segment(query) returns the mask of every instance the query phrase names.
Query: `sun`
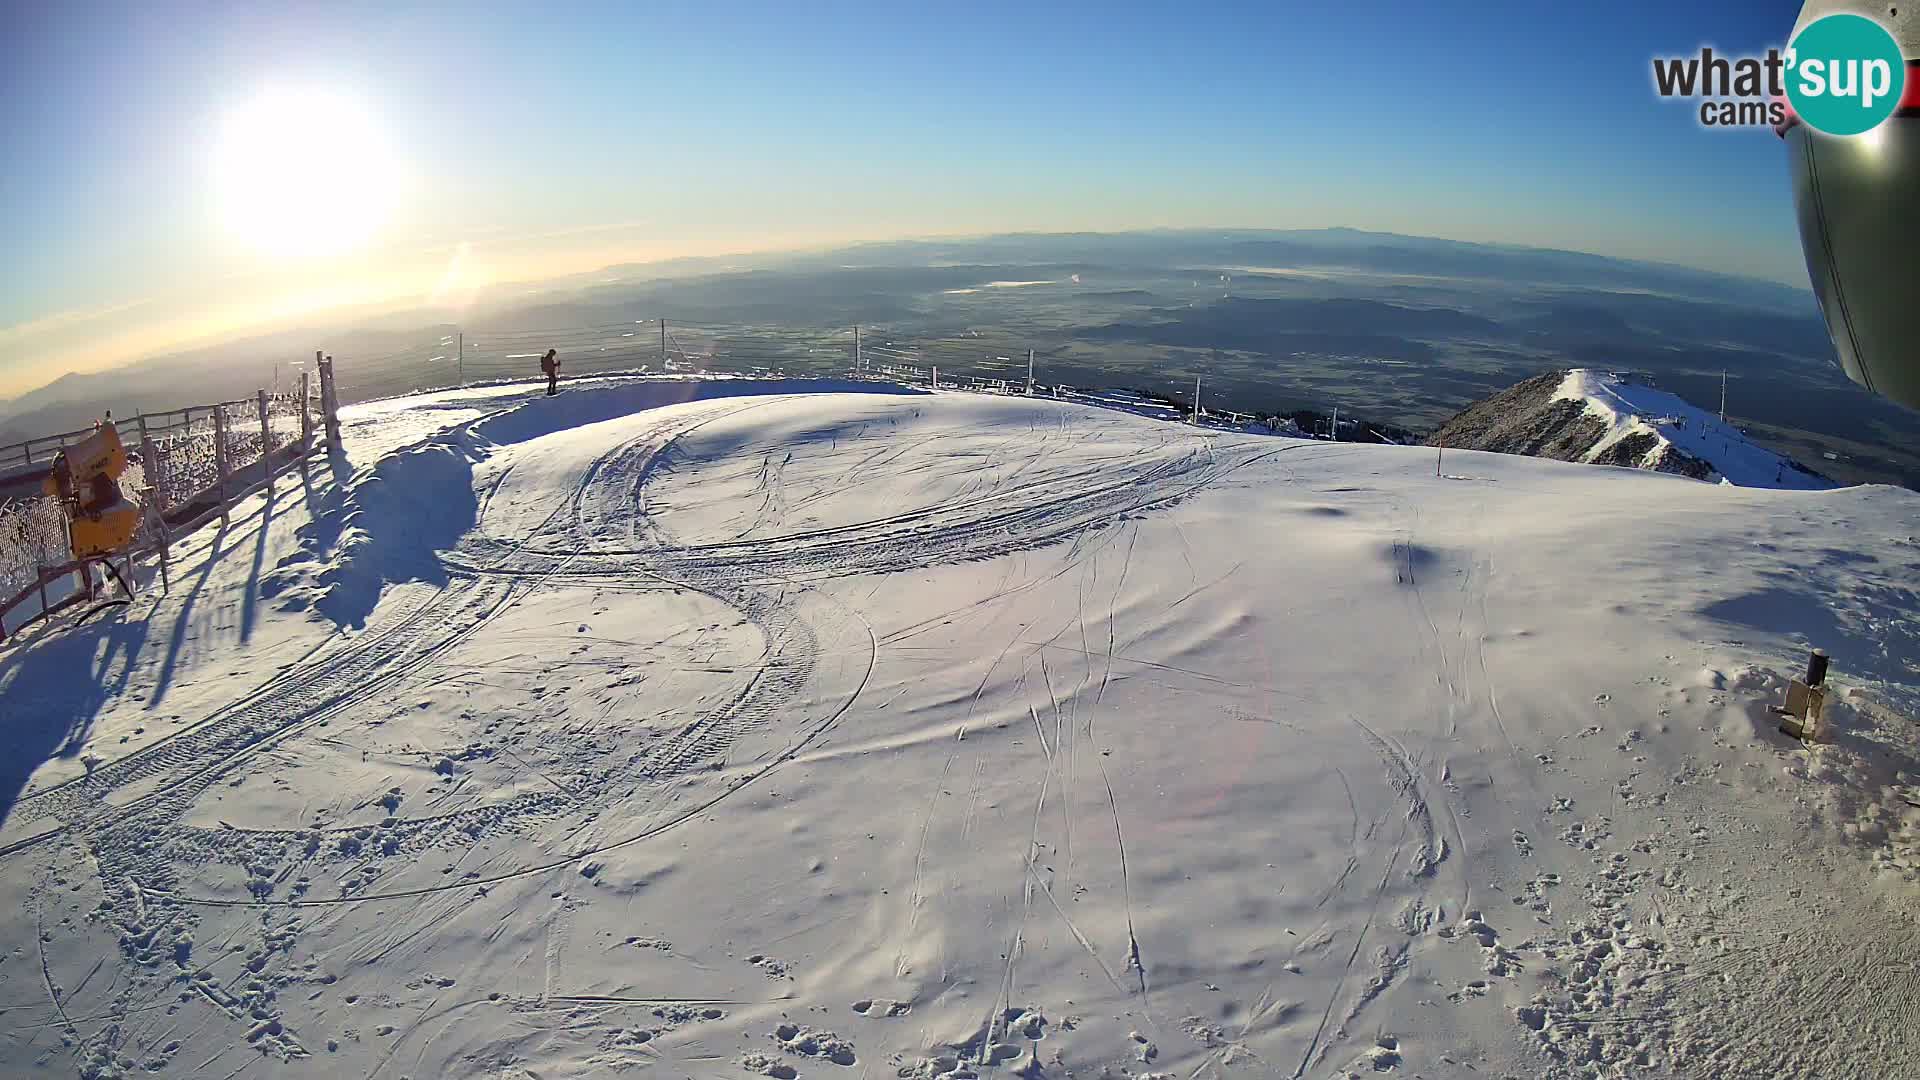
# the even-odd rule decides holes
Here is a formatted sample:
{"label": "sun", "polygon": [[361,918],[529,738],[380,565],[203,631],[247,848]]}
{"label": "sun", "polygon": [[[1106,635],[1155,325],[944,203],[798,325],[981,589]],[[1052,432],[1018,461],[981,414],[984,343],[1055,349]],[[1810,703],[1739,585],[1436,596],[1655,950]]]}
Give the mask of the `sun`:
{"label": "sun", "polygon": [[398,162],[372,111],[349,96],[313,90],[270,91],[232,110],[224,117],[215,152],[214,183],[219,211],[226,227],[242,244],[270,257],[302,258],[347,254],[369,245],[394,210],[402,180]]}

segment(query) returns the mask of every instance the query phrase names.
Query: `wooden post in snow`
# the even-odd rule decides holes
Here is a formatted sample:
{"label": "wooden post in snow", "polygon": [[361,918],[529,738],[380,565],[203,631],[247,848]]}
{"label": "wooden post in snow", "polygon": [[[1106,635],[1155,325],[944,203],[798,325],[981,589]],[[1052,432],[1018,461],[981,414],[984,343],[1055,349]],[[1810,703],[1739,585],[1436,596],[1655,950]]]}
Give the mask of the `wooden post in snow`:
{"label": "wooden post in snow", "polygon": [[303,460],[306,452],[310,449],[313,430],[313,418],[309,407],[310,381],[310,372],[303,371],[301,375],[299,394],[302,455]]}
{"label": "wooden post in snow", "polygon": [[263,388],[257,391],[257,404],[263,442],[261,462],[265,476],[269,499],[272,495],[274,479],[273,443],[269,417],[269,408],[267,391]]}
{"label": "wooden post in snow", "polygon": [[[169,570],[169,540],[164,525],[165,496],[158,456],[148,428],[146,415],[142,414],[136,417],[140,433],[143,468],[147,482],[145,514],[150,528],[159,523],[154,538],[162,569],[163,588],[168,588]],[[132,572],[132,553],[128,554],[128,573],[130,579]]]}
{"label": "wooden post in snow", "polygon": [[329,451],[336,454],[342,450],[342,443],[338,413],[339,407],[336,380],[332,356],[323,357],[316,351],[316,361],[320,374],[321,408]]}
{"label": "wooden post in snow", "polygon": [[164,511],[164,490],[161,482],[162,476],[157,453],[149,429],[146,415],[142,414],[135,417],[139,432],[143,471],[146,481],[150,501]]}
{"label": "wooden post in snow", "polygon": [[217,477],[217,497],[219,501],[223,526],[228,524],[229,481],[231,470],[227,448],[228,440],[224,406],[216,404],[213,408],[215,451],[215,462]]}

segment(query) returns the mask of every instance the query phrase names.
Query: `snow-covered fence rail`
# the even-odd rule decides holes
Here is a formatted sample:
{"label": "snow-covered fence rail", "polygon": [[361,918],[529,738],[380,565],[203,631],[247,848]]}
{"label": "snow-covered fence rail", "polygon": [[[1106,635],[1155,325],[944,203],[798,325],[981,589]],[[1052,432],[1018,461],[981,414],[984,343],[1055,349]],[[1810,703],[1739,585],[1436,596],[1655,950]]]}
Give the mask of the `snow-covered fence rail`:
{"label": "snow-covered fence rail", "polygon": [[[63,563],[70,559],[65,520],[52,498],[36,496],[0,506],[0,603],[38,584],[41,571],[46,567]],[[4,624],[0,622],[0,633],[4,633]]]}
{"label": "snow-covered fence rail", "polygon": [[0,447],[0,477],[30,468],[45,466],[66,446],[90,434],[92,428],[39,437]]}

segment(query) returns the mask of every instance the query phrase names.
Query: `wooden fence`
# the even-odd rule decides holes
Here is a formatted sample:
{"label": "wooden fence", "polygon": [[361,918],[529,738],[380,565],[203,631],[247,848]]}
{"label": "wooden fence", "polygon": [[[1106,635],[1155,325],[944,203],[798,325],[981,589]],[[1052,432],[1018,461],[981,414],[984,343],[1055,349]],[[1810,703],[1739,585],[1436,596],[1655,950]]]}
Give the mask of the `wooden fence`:
{"label": "wooden fence", "polygon": [[[263,488],[271,490],[280,473],[324,445],[339,447],[338,398],[333,387],[332,359],[317,355],[317,376],[303,372],[298,389],[276,394],[261,390],[251,398],[142,414],[116,422],[134,465],[121,481],[124,494],[141,505],[145,522],[124,559],[129,578],[136,558],[150,555],[158,557],[163,585],[168,585],[170,544],[216,517],[225,519],[234,503]],[[0,641],[8,635],[7,615],[34,603],[39,610],[16,622],[12,632],[98,594],[89,560],[74,560],[67,541],[65,515],[49,497],[34,495],[0,508]],[[91,433],[90,429],[0,447],[0,473],[28,483],[48,471],[61,448]],[[324,424],[324,443],[314,436]]]}

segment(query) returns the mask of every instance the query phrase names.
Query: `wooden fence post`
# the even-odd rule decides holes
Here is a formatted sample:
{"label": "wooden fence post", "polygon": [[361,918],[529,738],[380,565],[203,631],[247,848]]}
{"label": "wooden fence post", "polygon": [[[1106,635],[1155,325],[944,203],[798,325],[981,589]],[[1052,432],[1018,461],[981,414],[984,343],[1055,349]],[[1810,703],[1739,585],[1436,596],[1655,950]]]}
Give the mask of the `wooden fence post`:
{"label": "wooden fence post", "polygon": [[164,512],[164,487],[162,481],[164,474],[149,429],[146,414],[141,414],[135,417],[139,432],[143,468],[150,500]]}
{"label": "wooden fence post", "polygon": [[[148,426],[146,414],[140,414],[136,418],[140,433],[143,465],[147,480],[146,505],[143,512],[150,530],[156,531],[154,537],[160,561],[163,589],[169,589],[169,540],[165,528],[165,492],[162,480],[164,475]],[[132,576],[132,551],[128,552],[128,576]]]}
{"label": "wooden fence post", "polygon": [[[156,530],[160,538],[160,566],[163,592],[170,592],[170,565],[169,558],[170,534],[164,515],[150,507],[150,527]],[[131,558],[129,558],[129,574],[131,577]]]}
{"label": "wooden fence post", "polygon": [[265,476],[268,493],[271,500],[275,475],[273,457],[273,440],[269,417],[269,408],[267,391],[263,387],[257,391],[257,404],[263,442],[261,458],[261,463]]}
{"label": "wooden fence post", "polygon": [[310,448],[313,431],[313,420],[310,408],[310,372],[303,371],[301,375],[299,395],[300,395],[300,412],[302,455]]}
{"label": "wooden fence post", "polygon": [[231,470],[227,446],[227,430],[224,406],[216,404],[213,408],[215,451],[215,462],[218,480],[217,495],[219,501],[223,527],[229,523],[228,506],[228,484]]}
{"label": "wooden fence post", "polygon": [[339,406],[333,357],[316,354],[320,374],[321,406],[329,451],[336,453],[343,449],[338,414]]}

